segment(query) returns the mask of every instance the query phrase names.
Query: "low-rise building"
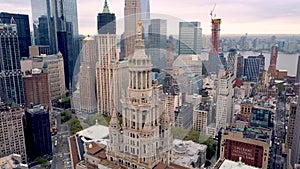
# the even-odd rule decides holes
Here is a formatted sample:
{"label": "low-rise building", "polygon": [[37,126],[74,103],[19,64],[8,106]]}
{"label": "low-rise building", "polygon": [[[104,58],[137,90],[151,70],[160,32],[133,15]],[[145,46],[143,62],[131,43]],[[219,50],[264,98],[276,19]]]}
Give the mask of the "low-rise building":
{"label": "low-rise building", "polygon": [[242,158],[244,163],[248,165],[260,168],[267,169],[268,165],[270,147],[271,143],[271,130],[260,128],[249,128],[245,129],[232,128],[225,130],[222,131],[221,139],[219,137],[219,141],[220,147],[219,149],[220,153],[220,161],[225,159],[234,161],[238,162],[240,157]]}
{"label": "low-rise building", "polygon": [[85,159],[84,155],[87,151],[85,146],[87,145],[85,144],[93,143],[93,145],[98,144],[106,145],[107,140],[109,136],[109,132],[108,127],[96,124],[96,125],[90,127],[81,131],[70,137],[69,138],[69,146],[71,154],[71,159],[72,167],[75,169],[77,164],[81,161]]}
{"label": "low-rise building", "polygon": [[215,165],[213,169],[260,169],[258,168],[247,165],[242,162],[242,158],[241,157],[239,162],[237,162],[229,160],[219,160]]}
{"label": "low-rise building", "polygon": [[203,165],[205,164],[206,158],[206,151],[207,147],[208,146],[196,143],[195,143],[192,141],[184,141],[176,139],[174,139],[173,142],[173,158],[172,162],[175,164],[186,167],[193,168],[199,168]]}
{"label": "low-rise building", "polygon": [[11,154],[11,155],[4,157],[0,158],[0,168],[3,169],[28,169],[28,165],[27,164],[23,164],[22,161],[21,156],[17,154]]}

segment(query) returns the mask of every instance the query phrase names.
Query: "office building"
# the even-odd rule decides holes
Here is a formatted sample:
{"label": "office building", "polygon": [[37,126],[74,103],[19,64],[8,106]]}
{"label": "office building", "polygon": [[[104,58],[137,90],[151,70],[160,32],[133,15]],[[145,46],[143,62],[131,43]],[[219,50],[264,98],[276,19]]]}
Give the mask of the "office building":
{"label": "office building", "polygon": [[175,79],[176,79],[181,91],[179,92],[189,94],[187,95],[199,94],[199,92],[202,88],[202,82],[203,84],[202,77],[202,61],[199,55],[179,55],[175,61],[173,63],[173,67],[174,75]]}
{"label": "office building", "polygon": [[199,131],[200,133],[205,135],[207,130],[206,128],[208,124],[208,116],[210,108],[210,105],[203,103],[202,103],[197,106],[196,105],[196,109],[194,109],[193,116],[193,130]]}
{"label": "office building", "polygon": [[24,109],[20,107],[16,106],[10,107],[2,104],[0,107],[0,126],[1,130],[0,135],[0,144],[2,145],[0,148],[0,157],[4,157],[8,156],[12,154],[17,154],[21,155],[22,161],[23,162],[27,162],[27,160],[25,142],[23,123]]}
{"label": "office building", "polygon": [[222,131],[221,138],[219,138],[221,148],[219,148],[220,154],[220,160],[229,160],[237,162],[242,158],[244,163],[251,166],[264,169],[268,168],[269,156],[271,137],[271,130],[261,130],[253,128],[242,129],[233,128]]}
{"label": "office building", "polygon": [[229,74],[224,71],[226,70],[220,70],[219,72],[218,79],[217,94],[216,113],[216,124],[217,130],[218,132],[220,128],[226,128],[232,121],[232,98],[233,94],[232,81],[232,76]]}
{"label": "office building", "polygon": [[277,64],[278,52],[278,45],[274,45],[273,47],[272,45],[271,52],[270,64],[268,69],[268,73],[271,74],[272,77],[276,77],[276,68]]}
{"label": "office building", "polygon": [[251,82],[258,82],[260,78],[259,79],[260,71],[261,63],[261,59],[256,56],[249,56],[249,57],[244,59],[244,76],[246,76],[247,80]]}
{"label": "office building", "polygon": [[36,68],[41,69],[46,69],[48,73],[48,80],[50,92],[50,97],[52,101],[60,98],[66,95],[65,79],[64,70],[63,58],[61,54],[62,53],[59,53],[55,55],[43,55],[21,60],[22,73],[23,71],[24,75],[26,72]]}
{"label": "office building", "polygon": [[171,34],[167,40],[166,45],[166,67],[170,68],[171,67],[172,67],[176,54],[177,56],[176,48],[176,44],[175,40],[176,41]]}
{"label": "office building", "polygon": [[113,85],[114,91],[113,96],[114,94],[113,101],[117,112],[122,112],[122,104],[121,104],[123,96],[124,96],[127,91],[127,89],[129,85],[130,79],[128,78],[123,78],[125,77],[129,77],[129,73],[128,60],[123,60],[125,61],[120,61],[113,77]]}
{"label": "office building", "polygon": [[43,106],[39,105],[37,105],[25,110],[24,128],[26,145],[26,150],[28,157],[28,161],[32,162],[33,161],[38,157],[42,157],[45,155],[52,155],[52,145],[50,129],[50,123],[49,110]]}
{"label": "office building", "polygon": [[216,52],[209,52],[208,68],[209,72],[214,74],[218,74],[220,68],[223,67],[218,53]]}
{"label": "office building", "polygon": [[19,57],[20,58],[29,56],[29,48],[27,47],[31,46],[31,39],[30,32],[29,19],[28,15],[20,14],[4,13],[0,13],[0,17],[1,21],[0,23],[5,24],[16,24],[16,32],[18,36],[18,40],[19,46],[18,48],[20,52]]}
{"label": "office building", "polygon": [[127,0],[125,1],[124,16],[124,21],[125,31],[123,37],[123,38],[125,41],[125,51],[124,58],[128,59],[130,55],[131,55],[134,53],[135,45],[135,41],[137,33],[136,30],[137,30],[137,26],[136,26],[139,20],[141,20],[141,0]]}
{"label": "office building", "polygon": [[273,121],[272,117],[273,113],[270,109],[261,107],[252,107],[251,116],[251,120],[250,125],[254,127],[271,128],[273,128]]}
{"label": "office building", "polygon": [[66,20],[67,23],[71,23],[72,25],[73,35],[72,33],[73,37],[75,37],[79,35],[78,25],[78,21],[77,4],[77,0],[64,0],[63,3],[64,4],[63,8]]}
{"label": "office building", "polygon": [[222,69],[227,70],[227,63],[226,58],[223,53],[219,53],[219,61],[220,61],[219,65],[219,69]]}
{"label": "office building", "polygon": [[290,150],[292,148],[292,144],[294,136],[294,133],[298,130],[295,130],[295,125],[296,125],[295,123],[297,111],[297,102],[293,102],[295,103],[290,103],[289,106],[289,110],[288,108],[289,112],[288,111],[289,115],[288,123],[287,138],[287,145]]}
{"label": "office building", "polygon": [[143,28],[143,38],[144,36],[146,40],[148,36],[148,34],[150,31],[148,30],[151,23],[150,18],[150,0],[141,0],[141,17]]}
{"label": "office building", "polygon": [[35,43],[39,45],[49,45],[49,32],[48,21],[48,17],[44,15],[43,15],[38,18],[38,31],[36,32],[38,36],[38,38],[36,42]]}
{"label": "office building", "polygon": [[244,57],[242,55],[238,55],[237,58],[237,68],[236,73],[237,71],[236,76],[237,78],[241,78],[243,76],[244,72]]}
{"label": "office building", "polygon": [[96,65],[96,80],[97,98],[98,112],[108,115],[112,113],[114,105],[115,105],[113,98],[114,93],[116,90],[114,84],[115,86],[116,81],[114,81],[115,72],[118,67],[118,64],[119,60],[117,57],[117,49],[116,35],[114,34],[98,34],[96,37],[97,44],[98,48],[98,62]]}
{"label": "office building", "polygon": [[170,116],[170,122],[172,126],[175,126],[175,111],[178,110],[182,103],[181,95],[182,97],[182,95],[179,90],[179,86],[178,86],[177,82],[171,74],[167,73],[164,79],[163,84],[163,92],[166,96],[165,97],[165,110]]}
{"label": "office building", "polygon": [[226,71],[231,74],[235,76],[236,78],[237,72],[237,60],[238,54],[236,49],[230,49],[229,52],[227,59],[226,67],[227,67]]}
{"label": "office building", "polygon": [[[50,45],[49,33],[50,28],[48,24],[50,20],[49,19],[48,12],[50,12],[50,6],[48,6],[48,3],[50,3],[50,1],[47,2],[46,0],[31,0],[31,7],[32,15],[34,40],[34,45],[41,45],[41,43],[44,45]],[[40,38],[44,38],[41,42],[40,44]],[[45,25],[45,20],[48,23],[46,24]],[[41,32],[43,35],[38,34]],[[45,34],[43,33],[47,33],[47,35]],[[49,39],[48,40],[48,41],[45,40]],[[41,21],[42,23],[39,22]]]}
{"label": "office building", "polygon": [[47,13],[49,25],[50,53],[55,54],[59,52],[62,53],[63,58],[64,62],[65,80],[65,85],[67,89],[70,89],[71,81],[73,77],[73,73],[72,75],[74,65],[72,63],[71,65],[73,56],[73,50],[79,47],[74,45],[73,37],[74,30],[79,28],[73,28],[78,25],[76,20],[77,16],[76,1],[62,0],[48,0],[47,3]]}
{"label": "office building", "polygon": [[[300,130],[294,130],[292,142],[291,155],[291,165],[300,164]],[[296,109],[295,122],[294,129],[299,129],[300,127],[300,122],[299,124],[300,116],[300,108],[299,110],[300,102],[300,97],[298,97],[297,107]],[[299,71],[298,69],[297,72]]]}
{"label": "office building", "polygon": [[166,67],[166,52],[167,32],[167,22],[166,20],[158,19],[152,19],[149,27],[148,46],[149,44],[148,52],[147,52],[149,56],[151,56],[152,63],[155,68],[157,68],[161,69]]}
{"label": "office building", "polygon": [[261,51],[260,55],[257,56],[257,58],[258,58],[262,61],[259,63],[261,63],[260,67],[259,76],[260,80],[262,80],[265,72],[266,72],[265,69],[265,57],[262,53]]}
{"label": "office building", "polygon": [[37,69],[37,68],[25,72],[25,74],[23,78],[24,84],[24,91],[26,103],[26,106],[41,104],[46,106],[50,109],[52,107],[49,87],[50,87],[48,78],[48,74],[47,70]]}
{"label": "office building", "polygon": [[300,83],[300,55],[298,56],[297,67],[296,78],[295,82],[298,83]]}
{"label": "office building", "polygon": [[97,20],[97,26],[98,34],[116,34],[116,18],[114,13],[110,13],[110,11],[108,5],[107,0],[105,0],[104,8],[102,13],[98,13]]}
{"label": "office building", "polygon": [[80,100],[81,112],[86,113],[95,113],[97,112],[96,89],[96,59],[97,61],[96,54],[96,44],[94,38],[87,36],[83,41],[82,56],[82,60],[80,68],[79,81],[80,96]]}
{"label": "office building", "polygon": [[18,104],[25,104],[24,96],[24,92],[22,75],[20,63],[20,57],[21,59],[20,52],[19,43],[17,29],[17,25],[12,23],[13,24],[0,24],[0,45],[1,49],[0,54],[1,66],[0,70],[2,75],[0,78],[1,87],[0,92],[1,101],[3,102],[12,101]]}
{"label": "office building", "polygon": [[201,23],[199,22],[180,22],[179,25],[179,55],[182,54],[200,54],[202,49],[202,32]]}
{"label": "office building", "polygon": [[108,160],[123,167],[138,168],[145,168],[149,169],[155,167],[157,164],[162,163],[169,165],[172,159],[172,144],[171,127],[169,123],[169,114],[163,111],[164,104],[159,100],[159,92],[157,87],[153,86],[151,81],[152,67],[151,60],[145,53],[144,43],[142,39],[142,24],[139,20],[138,27],[138,34],[136,39],[135,52],[129,59],[130,82],[127,95],[123,97],[122,102],[122,129],[118,122],[117,116],[115,111],[113,112],[109,127],[110,137],[106,155]]}

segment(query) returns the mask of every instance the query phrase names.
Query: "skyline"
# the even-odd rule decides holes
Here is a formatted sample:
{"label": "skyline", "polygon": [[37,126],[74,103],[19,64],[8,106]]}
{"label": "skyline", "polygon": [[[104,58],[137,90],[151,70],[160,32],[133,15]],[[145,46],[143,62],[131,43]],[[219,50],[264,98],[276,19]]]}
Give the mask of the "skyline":
{"label": "skyline", "polygon": [[[216,17],[222,19],[221,30],[221,34],[263,34],[299,34],[300,23],[295,22],[300,16],[300,9],[295,7],[300,6],[300,2],[296,0],[288,0],[280,2],[276,2],[269,0],[265,1],[263,4],[258,0],[253,0],[249,2],[238,3],[241,1],[235,0],[229,0],[225,3],[220,0],[212,1],[204,1],[190,0],[189,3],[177,0],[173,1],[167,0],[163,1],[153,0],[150,1],[151,13],[157,16],[150,18],[152,19],[159,18],[161,15],[176,21],[200,21],[204,34],[210,34],[210,13],[215,3],[217,4],[215,9]],[[104,0],[89,0],[88,2],[81,0],[77,0],[78,6],[79,30],[80,34],[97,34],[97,14],[103,10]],[[12,0],[8,2],[1,2],[0,11],[4,12],[25,14],[29,15],[30,25],[32,25],[31,8],[31,1],[24,1]],[[124,0],[109,0],[108,4],[111,12],[116,14],[117,22],[123,20],[124,8]],[[178,34],[179,23],[176,29],[168,30],[168,34]],[[123,29],[122,23],[116,25],[118,29],[117,33],[120,34]],[[178,14],[179,9],[183,13]],[[269,30],[271,24],[273,30]],[[172,6],[168,5],[172,3]]]}

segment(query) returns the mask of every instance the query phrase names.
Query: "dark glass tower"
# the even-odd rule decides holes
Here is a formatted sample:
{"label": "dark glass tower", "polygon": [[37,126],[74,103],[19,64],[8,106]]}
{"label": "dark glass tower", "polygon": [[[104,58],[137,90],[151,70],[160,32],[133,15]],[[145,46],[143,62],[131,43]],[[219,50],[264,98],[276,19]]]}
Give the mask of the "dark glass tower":
{"label": "dark glass tower", "polygon": [[256,56],[249,56],[249,57],[244,59],[244,76],[246,76],[248,81],[253,82],[258,82],[259,80],[259,74],[261,67],[260,69],[261,65],[261,59]]}
{"label": "dark glass tower", "polygon": [[20,61],[20,52],[18,36],[17,30],[17,26],[12,19],[12,24],[0,24],[0,49],[1,47],[0,54],[0,96],[2,102],[10,102],[12,101],[18,104],[25,104],[24,96],[24,92],[22,75]]}
{"label": "dark glass tower", "polygon": [[49,111],[42,106],[38,105],[39,106],[33,106],[31,109],[27,109],[25,112],[24,128],[25,136],[26,149],[28,157],[28,160],[31,161],[35,160],[37,157],[41,157],[45,155],[52,155],[52,145],[50,129]]}
{"label": "dark glass tower", "polygon": [[14,21],[17,26],[18,37],[20,53],[20,57],[29,57],[29,46],[31,46],[31,39],[30,32],[29,19],[28,15],[19,14],[5,13],[0,13],[0,23],[6,24],[10,24],[11,22],[12,17]]}
{"label": "dark glass tower", "polygon": [[39,17],[39,22],[38,35],[39,39],[38,37],[39,43],[37,44],[42,45],[49,45],[49,36],[48,21],[48,17],[43,15],[44,16]]}
{"label": "dark glass tower", "polygon": [[107,0],[105,0],[105,2],[103,12],[98,14],[97,19],[97,24],[98,34],[108,34],[106,33],[112,34],[116,34],[116,18],[114,13],[110,13],[109,8],[107,2]]}

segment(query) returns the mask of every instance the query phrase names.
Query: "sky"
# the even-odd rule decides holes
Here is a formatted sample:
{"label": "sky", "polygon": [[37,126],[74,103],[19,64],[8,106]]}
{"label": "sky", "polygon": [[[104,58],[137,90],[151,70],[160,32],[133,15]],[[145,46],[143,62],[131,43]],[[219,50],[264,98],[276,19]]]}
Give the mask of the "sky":
{"label": "sky", "polygon": [[[200,21],[203,29],[203,34],[210,34],[210,12],[216,2],[215,12],[216,17],[222,19],[221,30],[221,34],[243,34],[248,33],[249,35],[254,34],[300,34],[300,0],[215,0],[150,0],[151,12],[154,14],[152,18],[161,18],[170,20],[168,27],[168,34],[178,34],[178,21]],[[77,0],[78,6],[79,32],[84,35],[91,34],[96,34],[96,20],[97,14],[103,10],[104,0]],[[6,12],[28,14],[31,20],[31,5],[30,0],[0,0],[0,12]],[[122,20],[124,9],[125,0],[108,0],[110,11],[116,14],[117,20],[118,33],[122,32],[123,28]]]}

